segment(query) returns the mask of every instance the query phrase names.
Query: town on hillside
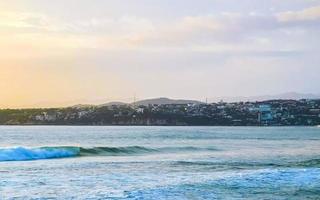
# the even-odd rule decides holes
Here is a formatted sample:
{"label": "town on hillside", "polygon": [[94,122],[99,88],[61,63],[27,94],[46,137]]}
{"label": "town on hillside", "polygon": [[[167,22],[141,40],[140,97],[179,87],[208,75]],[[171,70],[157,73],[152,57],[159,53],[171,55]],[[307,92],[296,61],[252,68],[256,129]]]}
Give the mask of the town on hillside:
{"label": "town on hillside", "polygon": [[216,103],[192,103],[170,104],[154,104],[144,105],[130,104],[94,106],[77,106],[62,108],[34,109],[4,109],[0,110],[0,124],[5,125],[144,125],[179,126],[315,126],[320,124],[320,99],[302,99],[300,100],[272,100],[256,102],[240,102],[228,103],[223,101]]}

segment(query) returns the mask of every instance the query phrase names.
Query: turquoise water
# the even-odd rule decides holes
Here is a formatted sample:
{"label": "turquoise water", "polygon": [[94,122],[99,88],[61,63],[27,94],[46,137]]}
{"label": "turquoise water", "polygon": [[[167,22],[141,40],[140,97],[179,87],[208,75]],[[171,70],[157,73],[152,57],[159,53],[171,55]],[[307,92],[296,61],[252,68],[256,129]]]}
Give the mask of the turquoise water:
{"label": "turquoise water", "polygon": [[28,126],[0,126],[0,199],[114,199],[248,199],[320,199],[320,128],[314,127],[118,127]]}

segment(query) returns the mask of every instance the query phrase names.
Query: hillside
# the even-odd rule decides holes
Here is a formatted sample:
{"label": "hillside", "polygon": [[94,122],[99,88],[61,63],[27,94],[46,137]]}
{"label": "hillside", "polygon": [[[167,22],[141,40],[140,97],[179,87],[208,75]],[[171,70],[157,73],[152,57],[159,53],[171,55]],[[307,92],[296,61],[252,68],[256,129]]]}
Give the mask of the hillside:
{"label": "hillside", "polygon": [[162,98],[157,98],[149,99],[138,101],[137,100],[136,105],[142,105],[146,106],[150,104],[156,104],[160,105],[169,104],[201,104],[202,102],[194,100],[187,100],[177,99],[179,100],[172,99],[161,97]]}

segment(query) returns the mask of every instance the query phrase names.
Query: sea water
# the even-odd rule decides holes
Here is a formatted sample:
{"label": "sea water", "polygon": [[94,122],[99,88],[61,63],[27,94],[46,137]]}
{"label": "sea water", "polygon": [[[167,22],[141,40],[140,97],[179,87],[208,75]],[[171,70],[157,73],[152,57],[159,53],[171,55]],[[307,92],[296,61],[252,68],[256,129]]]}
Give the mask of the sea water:
{"label": "sea water", "polygon": [[302,199],[320,199],[320,127],[132,127],[98,126],[94,127],[84,126],[0,126],[0,200],[12,199],[16,200],[35,199],[158,199]]}

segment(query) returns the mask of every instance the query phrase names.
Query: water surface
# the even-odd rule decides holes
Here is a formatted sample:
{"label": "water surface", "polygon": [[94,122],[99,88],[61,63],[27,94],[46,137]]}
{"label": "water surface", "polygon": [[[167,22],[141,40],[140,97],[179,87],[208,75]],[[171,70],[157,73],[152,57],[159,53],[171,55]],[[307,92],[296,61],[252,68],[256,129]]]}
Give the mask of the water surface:
{"label": "water surface", "polygon": [[50,126],[0,126],[0,199],[134,199],[320,199],[320,128],[314,127],[122,127]]}

